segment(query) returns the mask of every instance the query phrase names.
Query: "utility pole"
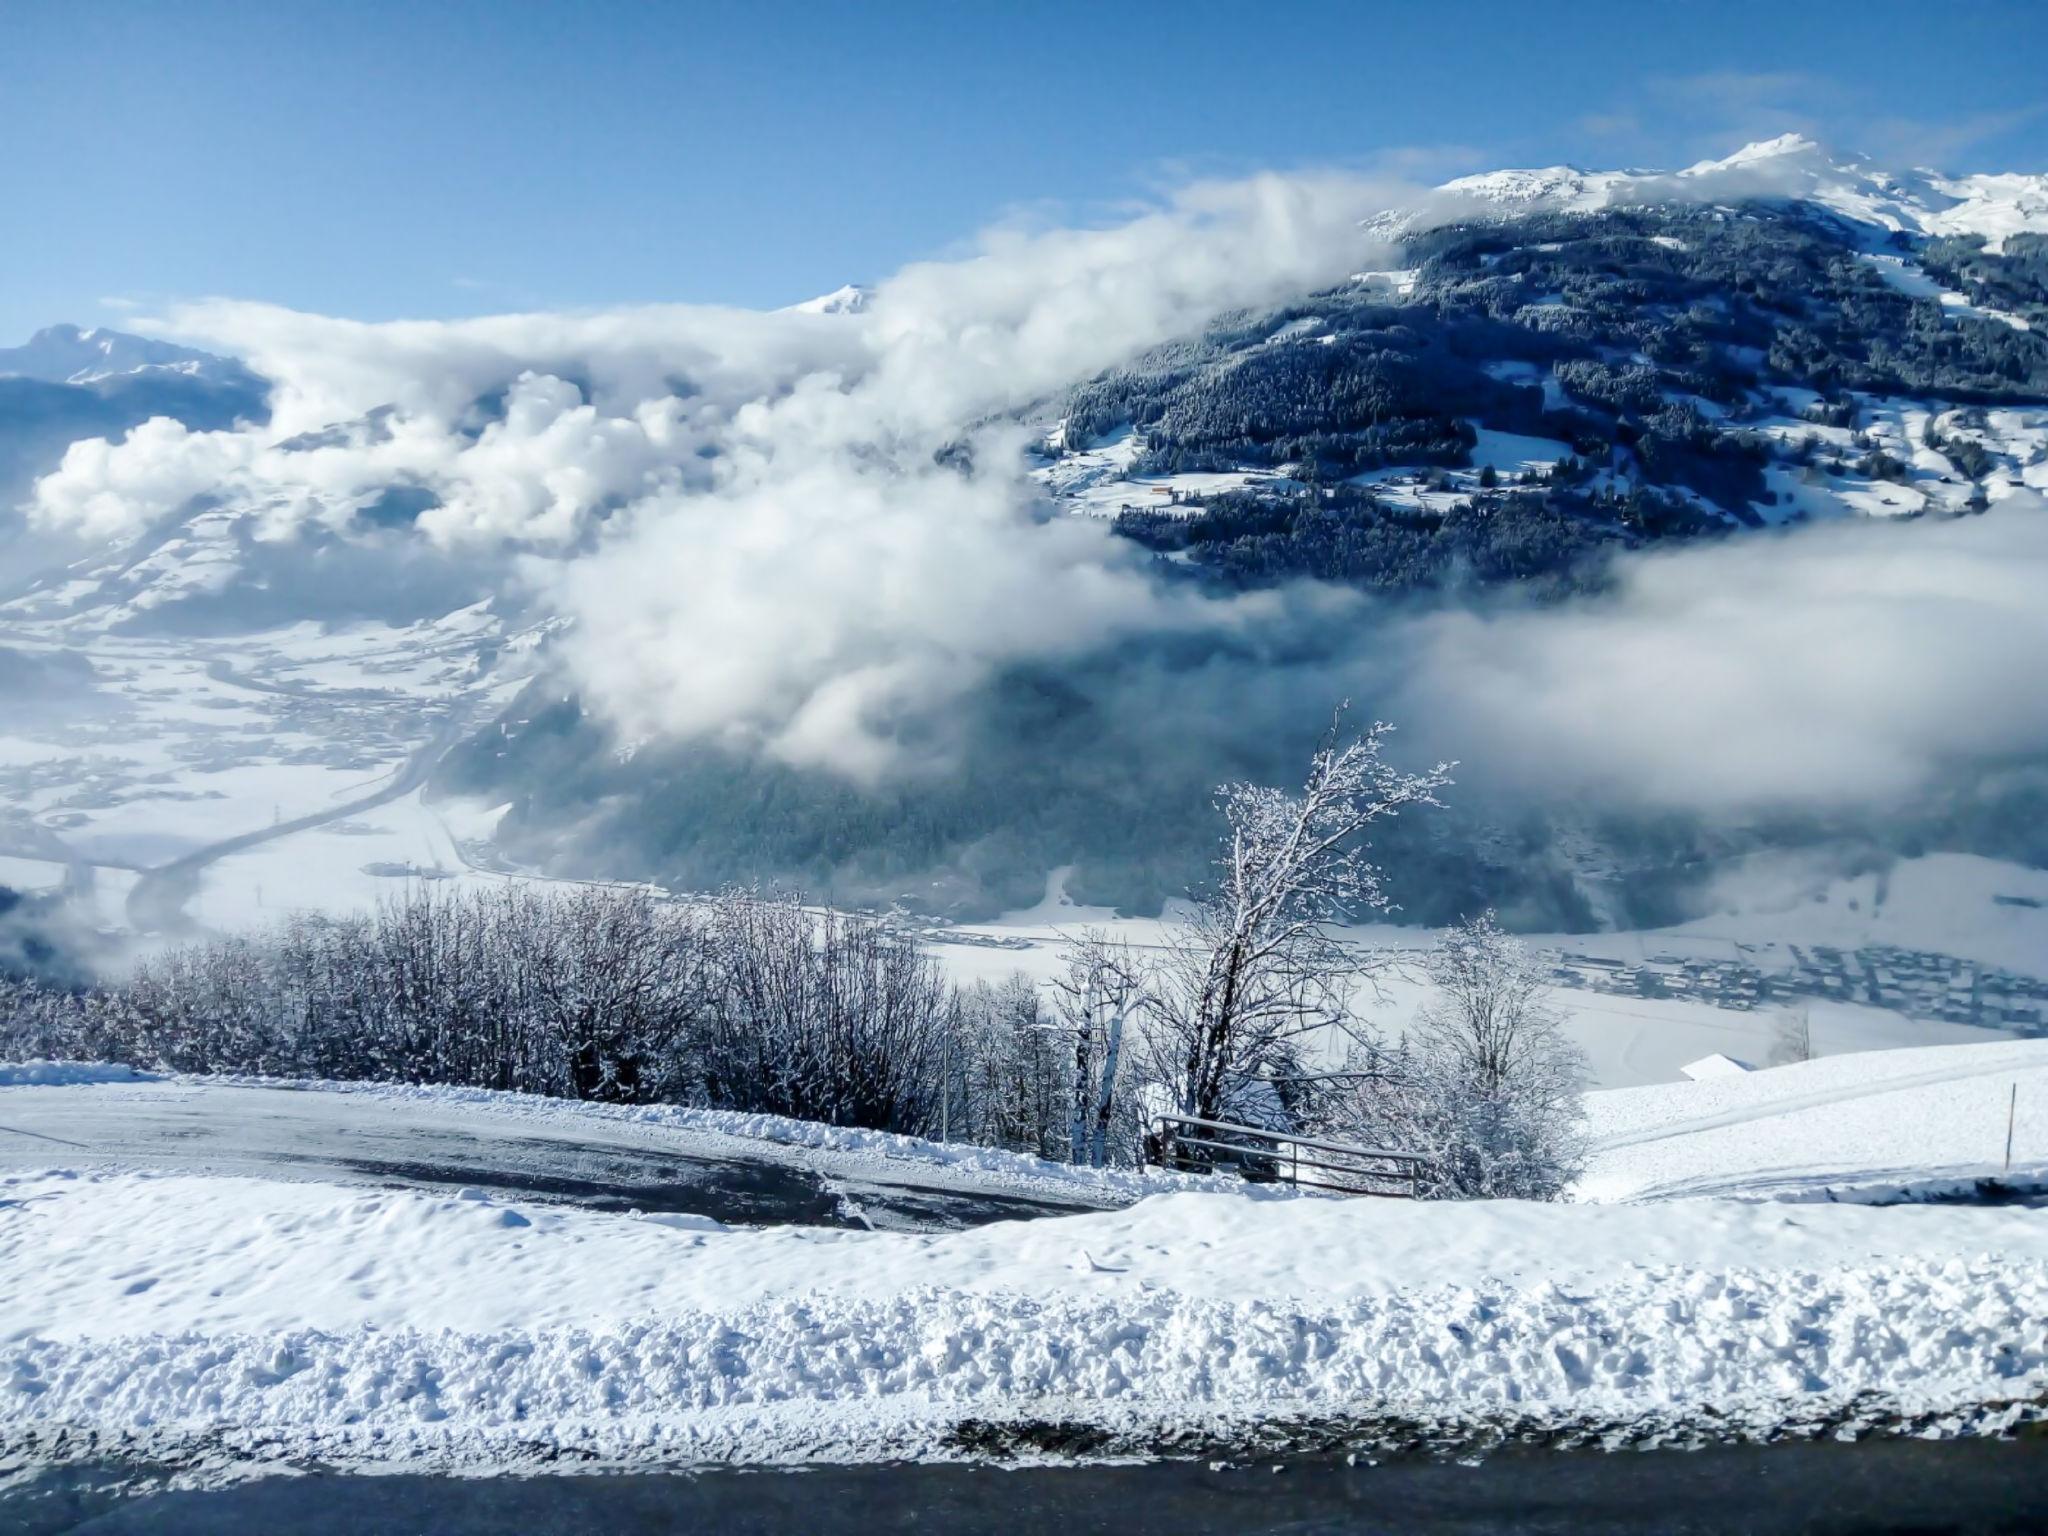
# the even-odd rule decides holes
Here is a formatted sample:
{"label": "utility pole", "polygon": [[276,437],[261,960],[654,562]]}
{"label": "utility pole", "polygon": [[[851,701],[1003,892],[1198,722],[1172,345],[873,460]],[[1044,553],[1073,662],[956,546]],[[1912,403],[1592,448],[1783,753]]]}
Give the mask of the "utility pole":
{"label": "utility pole", "polygon": [[2016,1080],[2011,1086],[2009,1094],[2008,1124],[2005,1151],[2004,1168],[2006,1172],[2010,1173],[2016,1104],[2017,1086]]}

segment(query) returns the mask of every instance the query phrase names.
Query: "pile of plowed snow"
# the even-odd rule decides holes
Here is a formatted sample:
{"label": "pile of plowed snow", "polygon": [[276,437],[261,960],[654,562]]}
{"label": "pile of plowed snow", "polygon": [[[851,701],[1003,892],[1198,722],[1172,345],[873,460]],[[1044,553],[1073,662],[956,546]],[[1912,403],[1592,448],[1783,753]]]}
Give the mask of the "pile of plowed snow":
{"label": "pile of plowed snow", "polygon": [[2020,1209],[1831,1207],[1702,1200],[1627,1205],[1243,1200],[1220,1194],[1159,1195],[1122,1211],[932,1235],[787,1228],[721,1230],[709,1222],[312,1183],[125,1173],[41,1172],[0,1180],[0,1445],[79,1428],[144,1446],[226,1442],[318,1456],[504,1463],[546,1447],[615,1458],[840,1458],[945,1452],[968,1420],[1043,1419],[1112,1425],[1140,1435],[1266,1418],[1687,1427],[1749,1433],[1830,1416],[1946,1415],[1956,1427],[2048,1391],[2048,1224]]}

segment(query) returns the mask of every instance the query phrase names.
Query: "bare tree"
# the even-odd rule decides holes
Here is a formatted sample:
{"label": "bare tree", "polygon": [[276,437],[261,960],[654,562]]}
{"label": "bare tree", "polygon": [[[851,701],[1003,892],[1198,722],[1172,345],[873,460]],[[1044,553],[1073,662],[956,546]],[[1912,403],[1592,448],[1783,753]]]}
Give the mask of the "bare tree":
{"label": "bare tree", "polygon": [[[560,1054],[574,1097],[634,1101],[646,1094],[647,1082],[697,1013],[705,985],[706,947],[699,922],[689,908],[659,905],[641,887],[582,887],[535,910],[530,904],[513,909],[529,919],[514,925],[527,961],[519,970],[533,1021]],[[531,904],[530,892],[513,900]]]}
{"label": "bare tree", "polygon": [[713,1105],[886,1130],[923,1133],[937,1121],[947,1044],[958,1033],[957,1003],[938,965],[914,939],[871,919],[808,910],[792,897],[765,897],[741,890],[720,898],[711,922],[717,958],[705,1016],[696,1044],[705,1098]]}
{"label": "bare tree", "polygon": [[1772,1037],[1768,1060],[1770,1066],[1789,1065],[1813,1059],[1809,1014],[1805,1006],[1789,1006],[1779,1011],[1773,1020]]}
{"label": "bare tree", "polygon": [[960,1134],[992,1145],[1051,1158],[1058,1156],[1068,1128],[1058,1033],[1047,1021],[1040,987],[1030,976],[1018,970],[996,985],[977,983],[963,994],[954,1068],[959,1080],[963,1110]]}
{"label": "bare tree", "polygon": [[1214,1119],[1274,1096],[1273,1081],[1294,1068],[1304,1037],[1345,1020],[1345,991],[1374,961],[1331,935],[1329,927],[1391,906],[1364,837],[1370,827],[1409,806],[1438,804],[1435,792],[1450,782],[1448,762],[1418,774],[1396,770],[1381,755],[1392,726],[1378,721],[1361,735],[1346,737],[1342,708],[1312,758],[1300,792],[1242,783],[1225,786],[1218,800],[1228,828],[1219,882],[1171,937],[1150,1011],[1154,1075],[1168,1086],[1183,1113]]}
{"label": "bare tree", "polygon": [[1438,1197],[1557,1198],[1576,1176],[1584,1160],[1582,1095],[1586,1077],[1585,1057],[1563,1032],[1561,1015],[1548,1005],[1547,981],[1540,962],[1487,913],[1448,930],[1427,957],[1426,970],[1435,992],[1419,1013],[1408,1038],[1362,1092],[1361,1119],[1377,1141],[1424,1157],[1423,1192]]}
{"label": "bare tree", "polygon": [[1074,1163],[1099,1167],[1105,1164],[1120,1072],[1125,1070],[1124,1037],[1128,1023],[1149,997],[1145,970],[1128,946],[1116,941],[1101,929],[1089,929],[1069,945],[1065,973],[1053,984],[1061,1022],[1070,1038],[1072,1067],[1067,1158]]}

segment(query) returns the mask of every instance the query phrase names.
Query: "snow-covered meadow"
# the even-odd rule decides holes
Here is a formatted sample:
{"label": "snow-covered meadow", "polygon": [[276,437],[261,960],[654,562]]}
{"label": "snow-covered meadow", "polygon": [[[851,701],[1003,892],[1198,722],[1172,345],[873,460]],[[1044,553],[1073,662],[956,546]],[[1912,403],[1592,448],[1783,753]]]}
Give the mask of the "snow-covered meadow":
{"label": "snow-covered meadow", "polygon": [[[1827,878],[1809,860],[1766,855],[1732,871],[1717,892],[1718,912],[1666,929],[1523,935],[1525,943],[1564,969],[1547,998],[1587,1059],[1593,1087],[1604,1089],[1674,1083],[1687,1063],[1716,1052],[1756,1065],[1770,1058],[1778,1010],[1703,996],[1646,996],[1629,989],[1594,990],[1584,984],[1587,961],[1634,971],[1682,962],[1736,966],[1789,981],[1804,956],[1821,947],[1846,953],[1887,948],[1951,957],[1958,967],[1994,968],[2048,981],[2048,873],[1961,854],[1900,860],[1881,873]],[[1054,871],[1041,902],[992,922],[932,930],[934,951],[956,978],[994,982],[1017,970],[1045,983],[1058,974],[1076,937],[1097,930],[1148,954],[1166,945],[1171,921],[1121,916],[1111,909],[1077,904],[1065,894],[1065,871]],[[1812,1050],[1821,1056],[2010,1039],[1996,1024],[1947,1020],[1911,1006],[1886,1006],[1840,992],[1799,998],[1809,1016]],[[1344,929],[1348,944],[1386,957],[1371,986],[1354,991],[1354,1014],[1390,1039],[1403,1033],[1429,991],[1417,962],[1435,936],[1431,930],[1383,923]]]}

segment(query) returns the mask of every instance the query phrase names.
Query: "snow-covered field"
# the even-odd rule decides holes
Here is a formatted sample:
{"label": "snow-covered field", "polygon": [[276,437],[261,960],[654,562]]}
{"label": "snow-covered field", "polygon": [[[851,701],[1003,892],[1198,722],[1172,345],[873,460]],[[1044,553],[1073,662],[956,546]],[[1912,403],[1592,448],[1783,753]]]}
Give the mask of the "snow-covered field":
{"label": "snow-covered field", "polygon": [[1580,1189],[1581,1198],[1608,1200],[1707,1195],[1776,1200],[1893,1200],[1967,1193],[1978,1180],[1993,1179],[2034,1190],[2048,1189],[2048,1040],[1897,1050],[1820,1059],[1756,1072],[1590,1094],[1587,1113],[1596,1153]]}
{"label": "snow-covered field", "polygon": [[227,845],[249,845],[205,870],[203,893],[188,915],[215,927],[240,926],[302,907],[363,907],[411,873],[466,874],[447,821],[473,820],[478,807],[429,812],[416,794],[355,813],[437,755],[464,722],[473,723],[517,688],[521,667],[483,676],[478,654],[501,639],[491,616],[467,609],[422,626],[304,624],[217,641],[103,633],[101,614],[44,616],[33,596],[0,606],[0,646],[81,669],[78,685],[60,704],[12,711],[1,724],[0,881],[34,891],[74,881],[95,926],[149,929],[164,914],[127,911],[126,898],[139,873]]}
{"label": "snow-covered field", "polygon": [[[689,1214],[614,1214],[494,1194],[67,1164],[60,1144],[0,1177],[0,1445],[68,1426],[136,1449],[487,1466],[571,1453],[615,1461],[832,1461],[962,1453],[967,1421],[1083,1423],[1126,1439],[1308,1416],[1459,1434],[1503,1424],[1612,1437],[1774,1434],[1789,1426],[1907,1423],[1923,1434],[2000,1427],[2048,1394],[2048,1226],[2033,1208],[1814,1202],[1815,1182],[1913,1165],[1946,1176],[1996,1166],[1969,1084],[2021,1090],[2015,1164],[2048,1171],[2048,1042],[1878,1054],[1593,1098],[1600,1153],[1580,1203],[1253,1200],[1230,1188],[1157,1193],[1122,1209],[937,1234],[725,1225]],[[192,1091],[203,1084],[47,1083],[8,1094],[67,1095],[82,1119],[99,1096]],[[500,1108],[560,1133],[588,1110],[520,1101]],[[490,1113],[490,1095],[385,1090],[392,1105],[444,1098]],[[871,1142],[865,1156],[937,1159],[929,1144]],[[1705,1187],[1740,1198],[1667,1198]]]}

